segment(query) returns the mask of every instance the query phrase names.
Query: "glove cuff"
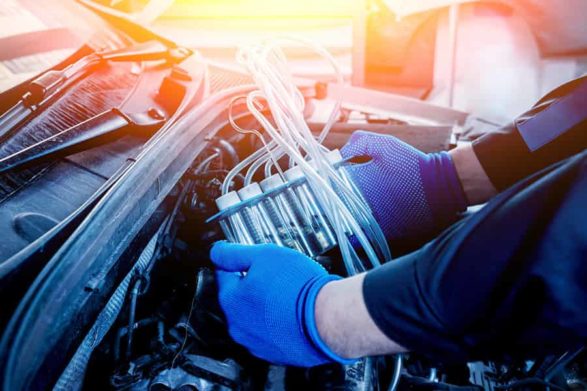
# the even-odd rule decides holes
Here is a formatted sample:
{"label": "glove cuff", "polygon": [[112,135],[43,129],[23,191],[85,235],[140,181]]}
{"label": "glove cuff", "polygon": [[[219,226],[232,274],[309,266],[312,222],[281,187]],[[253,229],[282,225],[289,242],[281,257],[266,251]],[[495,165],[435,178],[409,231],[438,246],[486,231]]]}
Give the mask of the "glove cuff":
{"label": "glove cuff", "polygon": [[449,154],[443,151],[443,152],[428,154],[426,159],[421,162],[421,173],[427,198],[436,221],[441,222],[454,219],[456,214],[466,210],[468,203],[454,164]]}
{"label": "glove cuff", "polygon": [[311,341],[315,348],[330,360],[346,365],[354,363],[357,359],[347,359],[338,355],[329,348],[320,336],[316,325],[315,314],[315,304],[318,293],[323,286],[329,282],[341,279],[342,277],[330,274],[321,276],[315,279],[309,284],[305,294],[303,313],[304,317],[304,326],[307,337]]}

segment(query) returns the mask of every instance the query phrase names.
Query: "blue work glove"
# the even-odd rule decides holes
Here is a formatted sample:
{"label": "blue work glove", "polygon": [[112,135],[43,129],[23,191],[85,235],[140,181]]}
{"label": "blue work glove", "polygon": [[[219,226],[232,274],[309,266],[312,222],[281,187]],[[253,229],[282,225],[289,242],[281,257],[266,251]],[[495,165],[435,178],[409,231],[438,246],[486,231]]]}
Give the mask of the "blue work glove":
{"label": "blue work glove", "polygon": [[355,131],[341,151],[343,157],[348,158],[355,156],[368,156],[373,159],[368,163],[352,166],[348,168],[355,183],[362,192],[387,238],[393,240],[426,240],[456,220],[458,213],[467,210],[467,201],[452,160],[448,153],[444,152],[426,154],[392,136],[384,135],[363,131]]}
{"label": "blue work glove", "polygon": [[297,251],[272,244],[252,245],[235,244],[223,241],[215,244],[210,252],[211,259],[217,268],[216,272],[219,289],[219,303],[226,317],[229,333],[235,341],[243,345],[255,356],[277,364],[307,367],[335,361],[342,363],[350,363],[354,361],[341,358],[331,351],[321,339],[317,330],[314,314],[315,300],[320,289],[327,283],[341,277],[328,274],[321,265]]}

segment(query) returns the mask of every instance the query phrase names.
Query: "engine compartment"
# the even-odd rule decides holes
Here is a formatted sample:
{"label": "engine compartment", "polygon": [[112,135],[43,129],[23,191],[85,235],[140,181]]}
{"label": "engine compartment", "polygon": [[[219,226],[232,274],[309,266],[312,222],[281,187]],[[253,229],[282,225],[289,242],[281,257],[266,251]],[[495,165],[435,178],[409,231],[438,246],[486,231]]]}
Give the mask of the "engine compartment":
{"label": "engine compartment", "polygon": [[[44,281],[46,290],[31,290],[35,306],[19,331],[32,339],[15,339],[12,354],[20,356],[34,376],[34,386],[55,384],[54,389],[177,390],[251,390],[312,389],[321,390],[416,389],[503,389],[584,388],[585,358],[582,350],[536,360],[508,360],[500,362],[454,363],[431,362],[418,354],[363,359],[351,366],[327,365],[308,369],[275,366],[254,357],[230,338],[217,298],[217,290],[209,253],[210,245],[225,237],[218,224],[207,220],[218,211],[215,201],[221,194],[221,188],[228,171],[262,146],[256,137],[235,132],[228,119],[227,103],[235,94],[228,91],[222,99],[213,97],[237,86],[244,90],[249,80],[241,75],[214,70],[208,76],[210,103],[197,113],[206,123],[181,128],[165,141],[174,141],[173,148],[152,150],[144,157],[154,174],[132,173],[118,187],[118,198],[95,213],[102,220],[83,226],[74,239],[79,240],[58,254],[70,263],[61,265],[68,274],[54,275]],[[374,114],[360,109],[345,108],[323,143],[330,149],[340,148],[355,129],[364,129],[396,136],[425,152],[445,150],[452,146],[453,126],[427,126],[391,116]],[[311,131],[319,132],[323,124],[315,117],[328,94],[319,83],[308,88],[308,120]],[[334,248],[316,258],[329,272],[347,275],[340,252]],[[420,244],[392,243],[394,258],[410,251]],[[34,316],[54,301],[50,321]],[[256,127],[253,117],[243,115],[238,122],[245,128]],[[72,316],[53,327],[51,320],[59,320],[60,311]],[[76,272],[73,289],[63,281]],[[233,187],[242,186],[243,176],[236,176]],[[178,154],[164,156],[169,149]],[[143,177],[138,187],[133,182]],[[97,261],[92,266],[86,259]],[[36,362],[26,360],[37,356]],[[103,228],[109,224],[117,228]]]}
{"label": "engine compartment", "polygon": [[[305,369],[272,365],[252,356],[242,347],[233,342],[228,334],[223,315],[217,301],[217,289],[208,252],[211,244],[225,237],[217,222],[205,223],[217,210],[214,200],[219,196],[223,178],[230,167],[259,147],[255,137],[236,134],[227,123],[197,159],[164,203],[169,217],[163,221],[156,244],[158,255],[153,257],[153,266],[143,273],[133,275],[120,315],[102,342],[93,352],[83,383],[83,389],[150,390],[283,390],[310,389],[314,390],[425,389],[467,390],[486,389],[531,389],[554,388],[575,378],[580,390],[584,368],[583,352],[560,357],[550,357],[534,361],[514,360],[507,362],[445,363],[432,362],[416,353],[390,357],[367,358],[349,366],[334,364]],[[334,249],[316,259],[331,272],[345,275],[339,250]],[[344,140],[347,135],[337,127],[332,139]],[[397,124],[388,125],[393,130]],[[550,379],[548,373],[557,375]]]}
{"label": "engine compartment", "polygon": [[[280,371],[253,357],[243,348],[235,344],[229,336],[216,297],[216,288],[209,253],[210,245],[224,237],[217,222],[205,223],[216,211],[215,199],[220,195],[222,181],[230,168],[238,163],[242,157],[258,146],[254,138],[237,134],[226,126],[188,170],[165,203],[169,215],[160,228],[152,268],[132,276],[126,300],[120,316],[102,343],[93,353],[85,383],[94,386],[100,383],[100,388],[129,389],[173,389],[189,385],[196,389],[260,389]],[[321,262],[331,269],[339,268],[334,255],[321,257]],[[283,372],[279,380],[283,382],[285,377]]]}
{"label": "engine compartment", "polygon": [[[313,370],[288,369],[272,366],[252,356],[243,348],[231,340],[216,298],[217,290],[208,251],[213,242],[224,238],[217,222],[206,223],[207,219],[216,212],[215,200],[220,193],[220,185],[230,166],[236,164],[242,155],[255,146],[255,141],[246,136],[234,135],[226,139],[217,137],[188,171],[166,202],[170,215],[163,223],[156,245],[158,255],[154,255],[152,268],[132,275],[122,311],[116,322],[92,355],[84,384],[84,389],[116,389],[120,390],[211,389],[282,389],[286,383],[296,388],[304,382],[322,387],[330,381],[335,388],[344,385],[348,389],[369,389],[374,381],[372,363],[368,367],[362,362],[351,368],[345,369],[332,366],[321,371]],[[333,271],[344,272],[335,251],[319,258],[320,262]]]}

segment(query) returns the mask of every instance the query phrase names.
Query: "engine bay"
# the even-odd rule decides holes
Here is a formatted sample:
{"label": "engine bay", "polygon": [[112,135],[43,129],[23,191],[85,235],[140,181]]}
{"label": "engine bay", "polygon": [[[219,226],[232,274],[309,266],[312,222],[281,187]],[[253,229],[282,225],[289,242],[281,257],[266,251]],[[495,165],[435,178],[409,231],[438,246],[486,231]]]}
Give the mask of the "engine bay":
{"label": "engine bay", "polygon": [[[414,251],[433,238],[425,236],[414,242],[386,241],[360,196],[344,173],[345,167],[366,162],[343,158],[338,153],[356,129],[395,137],[425,153],[447,151],[500,127],[464,111],[390,93],[345,84],[340,74],[330,81],[275,76],[284,65],[279,54],[273,68],[248,57],[249,72],[212,63],[197,51],[180,47],[122,18],[109,21],[119,41],[107,50],[86,45],[65,62],[4,94],[0,117],[0,257],[0,291],[6,299],[0,317],[0,389],[107,390],[383,390],[587,390],[587,360],[583,348],[541,358],[500,357],[494,361],[461,362],[435,361],[415,353],[363,358],[350,365],[332,364],[303,368],[275,365],[256,357],[232,339],[219,301],[215,270],[209,256],[212,245],[221,240],[248,244],[271,243],[296,249],[318,262],[330,273],[348,277]],[[284,129],[299,120],[308,131],[281,140],[267,128]],[[260,85],[284,87],[262,89],[264,96],[254,96]]]}
{"label": "engine bay", "polygon": [[[236,132],[229,118],[229,98],[213,125],[213,135],[207,138],[195,158],[173,184],[141,228],[140,241],[125,253],[131,267],[104,302],[96,308],[97,316],[63,367],[53,368],[54,389],[175,390],[294,390],[306,388],[319,390],[424,389],[466,390],[556,387],[556,382],[575,382],[581,387],[585,364],[583,351],[557,357],[553,356],[534,361],[455,363],[432,362],[416,354],[367,358],[348,366],[332,364],[307,369],[272,365],[255,357],[231,339],[217,297],[217,288],[208,250],[215,241],[226,239],[218,220],[210,219],[219,212],[216,201],[222,194],[222,186],[231,169],[263,146],[257,135]],[[323,144],[331,149],[341,148],[354,130],[360,128],[396,136],[424,151],[446,150],[451,147],[452,126],[414,124],[401,118],[385,117],[351,107],[344,109]],[[314,258],[330,272],[347,276],[340,250],[336,246]],[[317,84],[317,94],[308,98],[309,108],[319,107],[324,102],[323,85]],[[394,257],[413,250],[413,244],[392,243]],[[242,114],[238,118],[239,126],[253,128],[257,125],[253,116]],[[309,110],[308,121],[314,132],[319,132],[324,123],[313,122],[313,110]],[[243,188],[244,175],[235,175],[230,188]],[[259,170],[253,180],[262,181],[264,174]],[[245,80],[236,75],[228,74],[234,80]]]}
{"label": "engine bay", "polygon": [[[214,242],[225,238],[217,221],[205,223],[217,210],[214,200],[221,194],[221,184],[230,167],[242,159],[244,153],[258,146],[255,137],[237,134],[227,125],[228,138],[221,131],[187,173],[167,201],[167,207],[170,213],[147,248],[152,264],[143,271],[131,275],[126,298],[117,320],[93,353],[84,379],[84,388],[91,389],[148,390],[299,389],[306,386],[312,389],[343,389],[347,390],[384,389],[387,382],[400,380],[389,377],[395,372],[399,374],[400,368],[413,365],[410,358],[366,359],[351,366],[330,365],[308,369],[274,366],[252,356],[242,347],[233,342],[228,334],[223,314],[217,303],[217,292],[212,265],[209,259],[209,249]],[[331,272],[345,273],[338,250],[334,249],[316,259]],[[439,381],[437,369],[418,360],[413,373],[430,382]],[[60,379],[68,379],[65,372]],[[63,389],[67,389],[67,383],[62,383]]]}
{"label": "engine bay", "polygon": [[[222,182],[229,169],[259,146],[255,136],[236,134],[228,123],[196,161],[166,201],[169,214],[150,243],[151,266],[131,275],[128,292],[118,318],[92,355],[83,383],[83,389],[150,390],[253,390],[312,389],[319,390],[416,389],[475,390],[556,387],[556,382],[577,381],[577,387],[581,387],[581,374],[585,370],[582,351],[560,357],[550,357],[535,361],[452,363],[432,362],[416,353],[389,357],[366,358],[350,366],[331,364],[307,369],[272,365],[254,357],[230,338],[223,315],[217,301],[217,289],[208,250],[215,241],[225,238],[217,221],[207,222],[217,211],[215,200],[221,193]],[[345,270],[339,250],[334,249],[316,258],[330,272],[344,274]],[[58,383],[56,389],[67,389],[67,383]],[[333,132],[338,139],[344,139],[344,133]],[[203,175],[202,166],[208,167]]]}

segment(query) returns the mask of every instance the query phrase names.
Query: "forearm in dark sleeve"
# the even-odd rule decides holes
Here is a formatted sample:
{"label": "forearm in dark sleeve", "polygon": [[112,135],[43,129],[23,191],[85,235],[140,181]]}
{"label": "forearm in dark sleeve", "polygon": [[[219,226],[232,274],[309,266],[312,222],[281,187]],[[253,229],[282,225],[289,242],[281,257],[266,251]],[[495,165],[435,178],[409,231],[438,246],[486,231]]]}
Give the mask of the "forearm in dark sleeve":
{"label": "forearm in dark sleeve", "polygon": [[585,227],[587,217],[587,152],[583,152],[517,184],[496,197],[480,211],[452,227],[422,249],[369,272],[364,280],[363,289],[367,310],[377,325],[390,339],[407,348],[440,360],[468,360],[492,358],[506,355],[535,356],[558,351],[584,342],[587,338],[587,234]]}
{"label": "forearm in dark sleeve", "polygon": [[582,77],[559,87],[544,97],[530,110],[519,117],[511,124],[496,132],[484,135],[473,143],[473,147],[480,162],[493,184],[499,191],[503,190],[519,180],[549,165],[564,159],[587,148],[587,77]]}

